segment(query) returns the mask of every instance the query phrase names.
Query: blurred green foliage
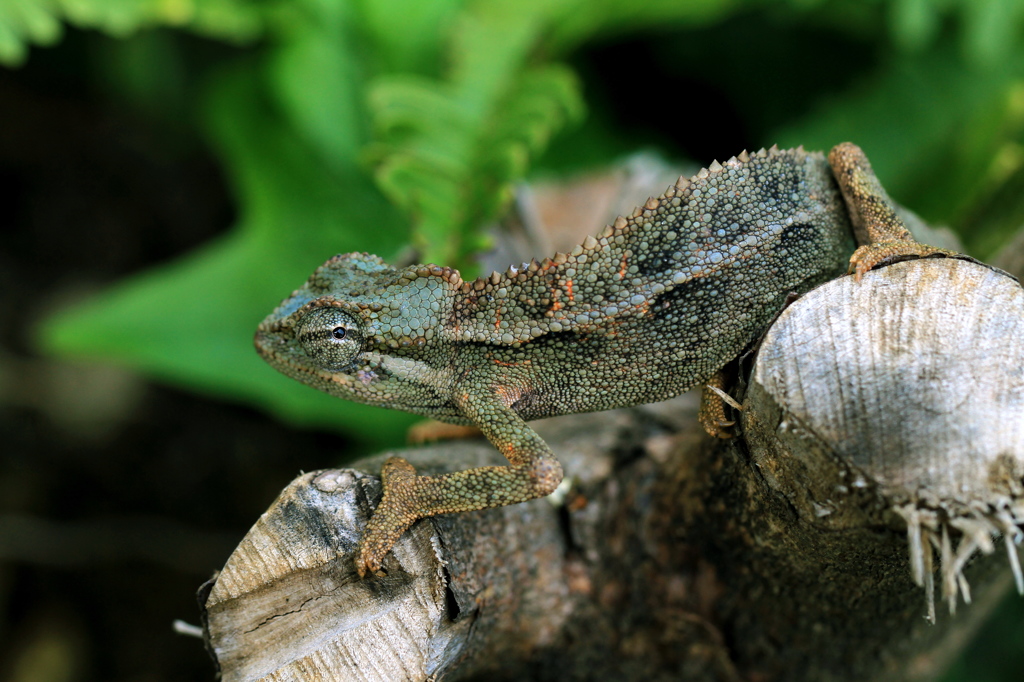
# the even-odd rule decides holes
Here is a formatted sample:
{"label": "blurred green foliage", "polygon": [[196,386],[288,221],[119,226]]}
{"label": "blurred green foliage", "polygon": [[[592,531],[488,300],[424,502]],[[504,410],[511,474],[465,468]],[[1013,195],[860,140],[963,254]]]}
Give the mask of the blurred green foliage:
{"label": "blurred green foliage", "polygon": [[113,36],[128,37],[143,29],[164,26],[183,28],[218,39],[234,42],[250,41],[262,31],[262,23],[267,17],[264,7],[245,0],[4,0],[0,5],[0,64],[15,66],[26,60],[28,43],[45,46],[56,44],[64,34],[63,21],[78,28],[97,29]]}
{"label": "blurred green foliage", "polygon": [[[59,40],[65,23],[120,37],[97,63],[97,77],[139,109],[198,126],[225,168],[240,210],[231,234],[180,260],[129,279],[53,319],[40,330],[40,345],[54,354],[119,362],[174,383],[262,406],[295,422],[355,430],[368,444],[393,443],[409,418],[394,412],[340,403],[275,374],[251,350],[249,339],[258,321],[327,257],[340,251],[370,251],[391,259],[412,244],[422,261],[454,265],[471,275],[473,254],[486,246],[478,229],[506,209],[513,184],[532,172],[607,162],[637,142],[605,108],[682,108],[713,120],[717,103],[695,100],[683,91],[622,93],[588,111],[577,58],[588,50],[636,39],[658,45],[666,73],[676,68],[711,79],[736,105],[756,144],[824,149],[847,138],[864,146],[893,195],[931,220],[969,223],[978,212],[1001,215],[1000,223],[964,236],[969,247],[984,258],[1024,221],[1024,200],[997,191],[1024,167],[1024,52],[1020,38],[1024,4],[1021,0],[657,0],[645,3],[591,0],[7,0],[0,5],[0,60],[14,66],[27,58],[27,44],[50,45]],[[155,27],[182,29],[249,48],[203,68],[200,91],[183,86],[192,67],[178,45]],[[827,39],[808,49],[774,35],[795,26],[806,35],[840,36],[867,55],[834,72],[796,81],[829,45]],[[986,202],[996,196],[1012,205],[986,213]],[[748,27],[742,41],[714,31]],[[701,126],[690,124],[690,136],[701,137]],[[722,148],[720,158],[740,151]]]}

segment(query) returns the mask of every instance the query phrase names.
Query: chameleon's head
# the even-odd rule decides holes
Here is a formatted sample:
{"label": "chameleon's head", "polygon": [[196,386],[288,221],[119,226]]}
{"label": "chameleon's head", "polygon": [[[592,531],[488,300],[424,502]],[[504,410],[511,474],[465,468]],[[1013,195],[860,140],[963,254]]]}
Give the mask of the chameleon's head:
{"label": "chameleon's head", "polygon": [[458,271],[425,264],[397,270],[374,255],[351,253],[336,256],[315,271],[308,281],[275,309],[259,326],[254,339],[257,351],[272,367],[293,378],[341,398],[432,415],[440,409],[439,402],[447,403],[451,382],[448,375],[453,345],[446,342],[446,326],[451,314],[455,290],[462,284]]}

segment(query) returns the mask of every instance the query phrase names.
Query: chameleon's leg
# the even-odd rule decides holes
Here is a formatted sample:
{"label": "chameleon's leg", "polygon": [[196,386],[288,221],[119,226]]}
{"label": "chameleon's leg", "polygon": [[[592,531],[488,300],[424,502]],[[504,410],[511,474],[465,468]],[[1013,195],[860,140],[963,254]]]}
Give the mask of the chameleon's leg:
{"label": "chameleon's leg", "polygon": [[862,150],[852,143],[842,143],[831,150],[828,160],[846,203],[859,246],[850,259],[850,269],[859,280],[864,273],[886,260],[901,256],[957,255],[954,252],[918,243],[913,237],[895,210],[892,202],[873,171],[869,162]]}
{"label": "chameleon's leg", "polygon": [[483,433],[510,462],[512,466],[488,466],[434,476],[418,476],[410,463],[401,458],[389,458],[382,469],[383,498],[369,522],[357,550],[356,567],[360,576],[377,571],[387,553],[406,529],[419,519],[439,514],[477,510],[514,504],[551,494],[562,480],[562,468],[545,442],[515,412],[492,393],[480,395],[464,395],[458,402],[465,416],[479,424]]}
{"label": "chameleon's leg", "polygon": [[721,394],[714,390],[724,391],[726,383],[725,373],[720,370],[706,382],[702,390],[701,401],[698,417],[699,421],[710,436],[724,439],[731,438],[733,434],[729,431],[729,427],[734,425],[736,421],[727,419],[725,412],[725,401]]}

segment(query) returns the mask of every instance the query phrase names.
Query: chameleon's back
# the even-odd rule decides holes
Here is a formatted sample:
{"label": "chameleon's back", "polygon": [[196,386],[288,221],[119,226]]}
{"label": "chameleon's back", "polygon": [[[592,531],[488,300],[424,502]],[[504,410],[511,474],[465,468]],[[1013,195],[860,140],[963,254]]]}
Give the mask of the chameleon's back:
{"label": "chameleon's back", "polygon": [[530,386],[515,409],[525,418],[626,406],[668,398],[704,381],[755,339],[782,307],[790,292],[800,293],[842,272],[853,248],[852,233],[841,196],[824,156],[797,150],[770,150],[718,164],[681,183],[575,250],[527,268],[467,284],[455,306],[463,347],[476,366],[486,355],[493,373],[514,381],[518,376]]}

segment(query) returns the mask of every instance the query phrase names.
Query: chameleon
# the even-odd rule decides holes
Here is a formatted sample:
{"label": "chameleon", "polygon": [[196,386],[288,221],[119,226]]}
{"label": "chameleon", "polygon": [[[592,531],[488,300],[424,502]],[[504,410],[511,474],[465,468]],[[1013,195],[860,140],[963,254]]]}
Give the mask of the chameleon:
{"label": "chameleon", "polygon": [[[552,450],[526,422],[538,418],[631,406],[667,399],[697,386],[715,385],[721,369],[762,333],[790,297],[850,270],[858,277],[879,263],[908,256],[953,255],[914,241],[859,146],[844,142],[828,154],[772,148],[712,163],[568,252],[465,282],[453,268],[430,264],[394,268],[375,255],[351,252],[332,257],[260,324],[254,338],[257,351],[274,369],[318,389],[348,400],[404,410],[447,423],[476,426],[510,463],[430,476],[419,475],[406,459],[392,456],[382,466],[383,495],[357,546],[354,561],[358,575],[377,574],[387,553],[406,529],[423,517],[509,505],[551,494],[564,477]],[[712,435],[725,436],[724,410],[702,409],[702,423]]]}

